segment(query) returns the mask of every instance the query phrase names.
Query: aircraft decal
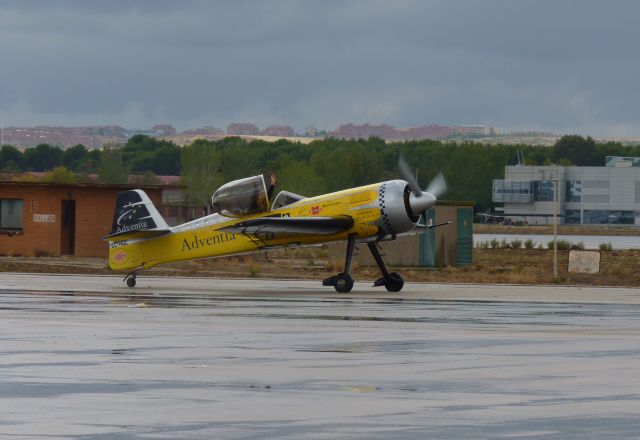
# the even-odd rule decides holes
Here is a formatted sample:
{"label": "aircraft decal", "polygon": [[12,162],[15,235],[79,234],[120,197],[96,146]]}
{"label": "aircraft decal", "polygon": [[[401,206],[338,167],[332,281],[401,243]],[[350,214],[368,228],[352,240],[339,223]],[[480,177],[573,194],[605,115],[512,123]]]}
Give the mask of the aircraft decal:
{"label": "aircraft decal", "polygon": [[123,206],[120,210],[115,222],[116,224],[115,232],[118,233],[122,232],[156,228],[157,226],[145,205],[142,203],[137,204],[131,204]]}
{"label": "aircraft decal", "polygon": [[118,226],[116,230],[117,233],[123,232],[140,230],[151,229],[156,226],[149,226],[149,225],[146,220],[144,221],[140,221],[134,224]]}
{"label": "aircraft decal", "polygon": [[113,260],[118,263],[121,264],[127,259],[127,254],[126,252],[122,250],[117,250],[113,255]]}
{"label": "aircraft decal", "polygon": [[320,206],[316,205],[314,206],[312,206],[310,210],[312,215],[316,216],[320,214],[321,210]]}
{"label": "aircraft decal", "polygon": [[126,207],[130,206],[134,206],[130,209],[128,209],[121,213],[119,217],[117,218],[116,222],[119,226],[123,225],[123,221],[125,220],[130,221],[134,216],[137,206],[133,205],[129,205]]}
{"label": "aircraft decal", "polygon": [[115,249],[126,246],[128,243],[127,239],[122,241],[120,241],[110,242],[110,247],[111,249]]}
{"label": "aircraft decal", "polygon": [[236,235],[233,233],[222,233],[218,235],[205,237],[203,238],[196,235],[193,236],[193,239],[189,240],[186,238],[183,239],[182,247],[181,251],[183,252],[208,247],[214,246],[226,242],[231,241],[236,239]]}

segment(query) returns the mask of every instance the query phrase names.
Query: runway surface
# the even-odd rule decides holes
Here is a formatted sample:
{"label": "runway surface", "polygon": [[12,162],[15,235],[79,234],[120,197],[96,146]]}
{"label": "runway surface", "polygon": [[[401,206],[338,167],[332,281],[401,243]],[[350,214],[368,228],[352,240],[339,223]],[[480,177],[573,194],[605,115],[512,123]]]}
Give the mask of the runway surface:
{"label": "runway surface", "polygon": [[0,438],[57,439],[332,439],[637,438],[640,424],[640,289],[408,284],[403,292],[391,294],[358,282],[354,294],[337,294],[316,282],[292,281],[139,278],[138,288],[128,289],[118,277],[9,274],[0,274]]}

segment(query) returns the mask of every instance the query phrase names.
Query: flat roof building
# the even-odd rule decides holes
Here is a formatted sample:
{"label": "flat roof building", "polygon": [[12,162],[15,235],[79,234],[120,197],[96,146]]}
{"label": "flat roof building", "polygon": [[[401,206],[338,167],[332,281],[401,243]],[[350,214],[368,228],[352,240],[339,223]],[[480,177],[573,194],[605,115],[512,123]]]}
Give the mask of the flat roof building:
{"label": "flat roof building", "polygon": [[549,224],[553,223],[554,178],[558,179],[557,210],[559,224],[615,224],[640,225],[640,158],[618,157],[606,157],[606,166],[598,167],[556,166],[505,166],[505,179],[493,180],[492,202],[504,205],[496,208],[504,217],[525,222],[529,224]]}
{"label": "flat roof building", "polygon": [[77,183],[54,183],[19,181],[0,181],[0,254],[28,256],[49,255],[107,256],[107,243],[99,239],[111,231],[117,193],[139,187],[143,189],[157,206],[162,203],[162,191],[167,187],[162,185],[148,185]]}

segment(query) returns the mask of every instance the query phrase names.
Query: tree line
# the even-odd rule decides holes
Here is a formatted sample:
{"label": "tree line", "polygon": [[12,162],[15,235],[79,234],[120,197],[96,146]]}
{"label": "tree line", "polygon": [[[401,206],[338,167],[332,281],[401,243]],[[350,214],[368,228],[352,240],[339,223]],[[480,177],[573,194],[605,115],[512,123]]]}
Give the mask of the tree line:
{"label": "tree line", "polygon": [[5,174],[30,171],[39,172],[46,172],[58,167],[64,167],[73,173],[84,174],[99,173],[101,165],[113,160],[110,153],[116,150],[126,171],[138,174],[150,171],[160,175],[179,175],[181,149],[174,143],[142,135],[137,135],[130,138],[125,145],[107,145],[102,150],[96,149],[89,149],[80,144],[65,149],[44,143],[36,146],[22,150],[10,145],[1,145],[0,150],[0,169]]}
{"label": "tree line", "polygon": [[518,164],[518,155],[522,153],[526,165],[560,165],[604,166],[606,156],[640,156],[640,146],[627,146],[614,142],[597,143],[591,138],[572,135],[561,137],[553,147],[525,145],[484,144],[473,142],[444,142],[431,140],[388,142],[378,138],[351,140],[327,138],[306,144],[295,143],[284,140],[271,143],[258,140],[250,141],[238,138],[227,138],[217,141],[198,140],[182,149],[181,162],[181,176],[187,187],[187,197],[192,202],[205,205],[214,190],[226,181],[261,173],[278,173],[280,182],[279,187],[306,196],[311,196],[384,180],[401,178],[397,167],[399,154],[404,155],[424,188],[440,171],[446,178],[448,189],[444,199],[473,202],[479,212],[491,208],[492,180],[504,178],[504,166]]}
{"label": "tree line", "polygon": [[429,140],[390,142],[377,138],[351,140],[328,138],[305,144],[283,140],[269,142],[231,137],[213,141],[198,140],[184,147],[143,135],[133,136],[124,146],[106,146],[101,150],[90,150],[82,145],[62,149],[44,144],[22,151],[6,144],[0,148],[0,168],[5,173],[27,171],[50,171],[56,169],[61,177],[66,169],[71,175],[96,173],[100,182],[125,183],[130,174],[147,175],[151,179],[144,183],[153,183],[153,175],[180,175],[189,202],[206,205],[213,191],[227,181],[262,173],[278,173],[279,187],[303,195],[310,196],[399,177],[397,166],[399,154],[403,154],[414,170],[423,188],[441,171],[449,185],[445,199],[472,201],[481,212],[491,207],[492,180],[504,178],[504,166],[517,164],[519,151],[528,165],[554,165],[604,166],[606,156],[640,156],[640,146],[628,146],[615,142],[598,143],[591,138],[574,135],[561,137],[553,147],[525,145],[484,144],[472,142],[445,142]]}

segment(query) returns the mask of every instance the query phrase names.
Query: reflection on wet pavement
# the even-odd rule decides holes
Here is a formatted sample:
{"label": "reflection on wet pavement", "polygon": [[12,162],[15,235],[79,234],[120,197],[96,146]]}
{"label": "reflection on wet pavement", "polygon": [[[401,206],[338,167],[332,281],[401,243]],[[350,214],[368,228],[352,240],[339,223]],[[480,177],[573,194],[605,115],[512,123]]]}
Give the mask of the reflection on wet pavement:
{"label": "reflection on wet pavement", "polygon": [[640,305],[486,301],[443,301],[422,299],[303,296],[257,297],[156,292],[104,294],[54,291],[29,293],[16,289],[0,291],[0,438],[112,439],[149,438],[235,439],[240,438],[328,438],[397,439],[450,438],[470,439],[508,437],[531,438],[636,438],[640,419]]}

